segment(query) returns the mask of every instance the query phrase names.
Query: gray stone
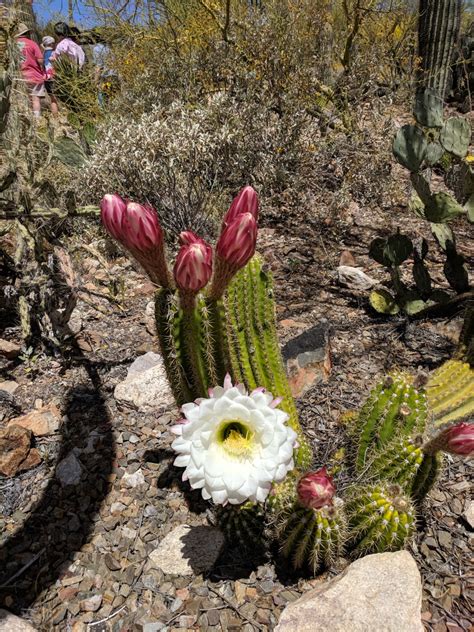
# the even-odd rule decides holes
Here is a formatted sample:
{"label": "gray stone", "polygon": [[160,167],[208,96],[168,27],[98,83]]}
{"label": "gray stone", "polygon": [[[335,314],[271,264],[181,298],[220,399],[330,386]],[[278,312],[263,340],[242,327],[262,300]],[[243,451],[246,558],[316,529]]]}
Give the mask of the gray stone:
{"label": "gray stone", "polygon": [[97,594],[86,598],[80,601],[80,607],[82,611],[91,612],[96,612],[100,608],[102,601],[102,595]]}
{"label": "gray stone", "polygon": [[413,558],[406,550],[397,552],[370,555],[354,562],[341,574],[302,595],[299,599],[286,607],[282,614],[275,632],[381,632],[424,632],[420,615],[421,609],[422,587],[420,574]]}
{"label": "gray stone", "polygon": [[300,397],[315,384],[328,379],[331,371],[331,362],[329,338],[329,327],[327,321],[323,320],[317,325],[313,326],[287,342],[282,349],[282,355],[286,362],[289,385],[294,397]]}
{"label": "gray stone", "polygon": [[166,624],[162,622],[158,621],[159,622],[155,622],[145,623],[142,628],[143,632],[157,632],[165,627]]}
{"label": "gray stone", "polygon": [[176,405],[168,382],[162,356],[153,352],[148,352],[137,358],[129,368],[126,379],[117,385],[114,392],[115,399],[120,403],[133,406],[139,411],[143,412],[152,411],[165,411]]}
{"label": "gray stone", "polygon": [[134,488],[144,483],[145,483],[145,478],[141,469],[139,469],[132,474],[125,472],[121,480],[128,487]]}
{"label": "gray stone", "polygon": [[379,283],[360,269],[352,266],[341,265],[337,269],[337,276],[340,284],[354,290],[365,291],[370,289]]}
{"label": "gray stone", "polygon": [[156,549],[150,553],[149,559],[152,567],[157,568],[168,574],[184,576],[197,574],[211,569],[217,560],[224,545],[224,536],[217,528],[206,526],[200,526],[190,527],[186,525],[180,525],[167,535]]}
{"label": "gray stone", "polygon": [[80,462],[77,458],[76,455],[71,452],[61,461],[60,461],[56,469],[56,475],[62,486],[72,485],[76,485],[80,482],[83,468]]}
{"label": "gray stone", "polygon": [[0,632],[36,632],[36,628],[32,626],[29,622],[19,617],[14,615],[6,610],[0,608]]}

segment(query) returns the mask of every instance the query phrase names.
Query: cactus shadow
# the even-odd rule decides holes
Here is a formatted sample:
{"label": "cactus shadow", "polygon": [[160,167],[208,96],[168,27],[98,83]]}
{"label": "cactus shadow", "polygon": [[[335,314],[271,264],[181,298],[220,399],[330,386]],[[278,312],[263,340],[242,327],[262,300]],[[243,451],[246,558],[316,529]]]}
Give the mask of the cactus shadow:
{"label": "cactus shadow", "polygon": [[196,514],[202,514],[207,512],[209,508],[208,504],[202,497],[200,490],[192,490],[187,482],[182,480],[183,469],[173,466],[173,461],[176,455],[172,450],[168,449],[147,450],[143,456],[144,462],[164,464],[164,467],[159,476],[157,482],[157,488],[180,491],[183,495],[189,511]]}
{"label": "cactus shadow", "polygon": [[[18,531],[4,542],[0,548],[0,603],[7,605],[8,609],[19,614],[31,607],[44,591],[57,581],[71,564],[75,554],[88,540],[102,503],[107,494],[109,485],[108,481],[115,455],[115,445],[109,417],[98,374],[93,368],[88,371],[90,380],[72,387],[67,394],[58,455],[56,459],[56,468],[27,519]],[[79,483],[62,486],[57,477],[58,464],[66,458],[80,463],[81,474]]]}

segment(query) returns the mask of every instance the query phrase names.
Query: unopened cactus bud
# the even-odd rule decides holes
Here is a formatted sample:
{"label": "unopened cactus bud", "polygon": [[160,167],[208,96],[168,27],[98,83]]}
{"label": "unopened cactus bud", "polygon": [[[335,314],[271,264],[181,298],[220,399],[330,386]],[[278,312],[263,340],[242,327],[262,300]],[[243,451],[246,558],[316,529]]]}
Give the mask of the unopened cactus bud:
{"label": "unopened cactus bud", "polygon": [[181,290],[196,293],[200,291],[208,282],[212,273],[212,250],[210,246],[201,240],[182,245],[177,257],[174,268],[174,276],[176,284]]}
{"label": "unopened cactus bud", "polygon": [[239,214],[231,223],[226,226],[222,232],[216,247],[218,255],[231,266],[237,270],[245,266],[255,252],[257,233],[257,223],[254,216],[250,213]]}
{"label": "unopened cactus bud", "polygon": [[126,204],[122,198],[117,194],[106,194],[103,198],[100,204],[101,214],[101,220],[108,233],[117,240],[123,242],[123,222],[126,211]]}
{"label": "unopened cactus bud", "polygon": [[257,236],[257,223],[253,215],[249,212],[238,215],[229,225],[224,227],[222,231],[216,246],[217,257],[216,258],[216,268],[211,290],[209,295],[213,299],[217,299],[221,297],[224,291],[235,274],[249,262],[255,252]]}
{"label": "unopened cactus bud", "polygon": [[233,200],[229,209],[223,219],[222,225],[223,229],[231,224],[238,216],[249,212],[257,222],[258,220],[259,206],[259,200],[256,191],[250,186],[245,186]]}
{"label": "unopened cactus bud", "polygon": [[126,211],[123,224],[124,236],[127,244],[132,248],[145,252],[156,247],[160,247],[163,243],[163,232],[159,224],[157,215],[155,211],[152,207],[132,202],[129,202],[126,207]]}
{"label": "unopened cactus bud", "polygon": [[332,504],[332,500],[336,491],[334,486],[332,477],[327,472],[326,468],[324,467],[319,470],[304,475],[299,481],[297,489],[298,499],[301,504],[307,508],[318,509]]}
{"label": "unopened cactus bud", "polygon": [[163,233],[156,212],[151,206],[130,202],[126,202],[116,194],[106,194],[101,203],[101,219],[108,232],[116,239],[121,242],[145,269],[152,281],[164,287],[170,287],[170,278],[165,258]]}
{"label": "unopened cactus bud", "polygon": [[429,442],[423,449],[428,454],[432,454],[438,451],[442,451],[452,454],[463,456],[471,456],[474,452],[474,423],[465,422],[461,422],[443,431],[436,437]]}
{"label": "unopened cactus bud", "polygon": [[179,236],[179,241],[182,246],[189,245],[195,243],[202,243],[206,244],[206,242],[192,231],[182,231]]}

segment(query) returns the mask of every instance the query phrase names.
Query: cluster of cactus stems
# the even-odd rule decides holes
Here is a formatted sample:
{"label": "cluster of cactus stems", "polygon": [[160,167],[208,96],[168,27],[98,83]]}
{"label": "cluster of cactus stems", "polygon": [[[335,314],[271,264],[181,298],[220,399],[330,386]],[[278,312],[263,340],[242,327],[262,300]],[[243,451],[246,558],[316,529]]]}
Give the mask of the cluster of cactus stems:
{"label": "cluster of cactus stems", "polygon": [[473,448],[474,424],[461,422],[474,412],[474,371],[461,360],[451,360],[435,371],[423,386],[409,374],[395,372],[383,378],[373,389],[358,413],[351,416],[350,448],[342,468],[344,485],[337,495],[337,469],[309,471],[313,458],[311,447],[303,435],[287,380],[277,337],[272,279],[255,250],[258,201],[253,190],[247,186],[234,201],[225,217],[214,257],[210,245],[189,231],[180,235],[181,246],[172,274],[168,268],[162,232],[155,213],[151,208],[122,200],[117,196],[106,196],[102,204],[102,220],[111,235],[118,239],[141,264],[155,283],[161,285],[156,294],[156,325],[167,374],[177,401],[181,405],[206,396],[209,389],[223,382],[226,372],[249,390],[260,389],[271,391],[298,438],[294,450],[294,469],[280,482],[274,483],[265,503],[248,501],[241,504],[217,507],[216,519],[230,542],[253,548],[260,543],[264,548],[270,534],[278,541],[282,555],[297,569],[307,566],[314,572],[346,553],[356,556],[372,552],[395,550],[406,545],[416,526],[416,513],[422,500],[435,481],[441,465],[441,451],[467,455]]}

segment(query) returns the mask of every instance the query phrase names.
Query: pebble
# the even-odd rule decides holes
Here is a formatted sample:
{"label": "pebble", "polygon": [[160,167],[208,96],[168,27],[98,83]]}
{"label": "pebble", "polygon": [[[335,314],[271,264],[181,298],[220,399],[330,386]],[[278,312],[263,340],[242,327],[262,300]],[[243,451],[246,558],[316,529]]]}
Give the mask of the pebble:
{"label": "pebble", "polygon": [[93,595],[80,601],[80,607],[82,611],[89,612],[96,612],[100,608],[102,601],[102,595]]}
{"label": "pebble", "polygon": [[125,472],[121,480],[126,487],[134,488],[145,483],[145,478],[143,473],[141,469],[139,469],[132,474]]}

